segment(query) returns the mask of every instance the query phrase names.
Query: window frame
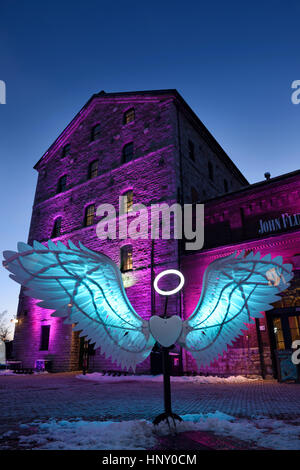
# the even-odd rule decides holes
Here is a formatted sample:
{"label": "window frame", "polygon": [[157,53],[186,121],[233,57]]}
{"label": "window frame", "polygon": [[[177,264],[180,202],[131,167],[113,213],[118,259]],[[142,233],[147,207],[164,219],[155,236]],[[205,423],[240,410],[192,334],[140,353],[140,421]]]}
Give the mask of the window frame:
{"label": "window frame", "polygon": [[[89,163],[88,170],[88,180],[96,178],[98,175],[99,177],[98,169],[99,171],[99,161],[97,158]],[[97,164],[96,173],[98,173],[94,176],[92,176],[92,174],[94,170],[92,169],[92,165],[96,164],[95,163]]]}
{"label": "window frame", "polygon": [[[120,249],[120,269],[122,273],[128,272],[133,270],[133,246],[130,244],[126,245],[123,245]],[[129,257],[127,256],[130,255]],[[126,260],[125,258],[126,255]]]}
{"label": "window frame", "polygon": [[[124,214],[128,214],[128,213],[132,212],[133,200],[133,198],[134,194],[132,189],[130,189],[121,195],[124,197],[126,196],[127,197],[126,204],[123,208],[123,210]],[[129,199],[128,196],[130,193],[131,197]]]}
{"label": "window frame", "polygon": [[[59,216],[55,218],[52,230],[51,237],[52,238],[58,238],[62,233],[62,218],[63,217]],[[59,229],[57,226],[58,222],[59,224]]]}
{"label": "window frame", "polygon": [[[135,109],[136,108],[132,107],[128,109],[123,113],[123,125],[126,125],[130,123],[135,121]],[[133,119],[127,120],[127,117],[130,116],[131,113],[133,113]]]}
{"label": "window frame", "polygon": [[[94,225],[95,213],[95,203],[91,203],[85,207],[84,218],[84,227],[89,227],[93,225]],[[93,214],[89,214],[88,212],[91,207],[93,207]],[[87,223],[90,217],[92,217],[92,223]]]}
{"label": "window frame", "polygon": [[[90,141],[93,142],[99,140],[101,136],[101,125],[99,122],[92,127],[91,132]],[[98,128],[98,130],[96,133],[96,129]]]}
{"label": "window frame", "polygon": [[70,143],[66,143],[68,144],[65,144],[62,150],[62,153],[61,158],[63,158],[67,157],[70,153],[71,148],[71,144]]}
{"label": "window frame", "polygon": [[[134,159],[134,145],[133,141],[132,141],[125,144],[122,149],[122,162],[123,164],[128,163]],[[132,152],[131,157],[129,160],[125,154],[126,149],[130,147],[132,147]]]}
{"label": "window frame", "polygon": [[[67,189],[67,174],[64,174],[59,178],[57,186],[56,194],[59,194],[65,192]],[[65,180],[64,186],[62,185],[62,181]]]}

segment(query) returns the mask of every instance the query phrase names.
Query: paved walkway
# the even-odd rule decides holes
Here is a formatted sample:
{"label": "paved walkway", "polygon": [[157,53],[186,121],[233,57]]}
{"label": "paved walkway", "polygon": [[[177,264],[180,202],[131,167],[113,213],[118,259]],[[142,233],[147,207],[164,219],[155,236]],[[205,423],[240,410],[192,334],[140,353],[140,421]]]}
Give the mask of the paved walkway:
{"label": "paved walkway", "polygon": [[[99,419],[108,420],[152,419],[163,411],[163,383],[139,382],[101,383],[76,379],[74,373],[64,373],[27,376],[0,376],[0,449],[1,447],[1,435],[8,430],[15,430],[18,424],[31,422],[36,419],[58,418],[63,419],[81,418],[87,420]],[[300,417],[300,385],[292,384],[280,384],[274,381],[258,381],[236,384],[208,384],[176,383],[172,384],[173,409],[178,414],[201,413],[220,411],[238,417],[266,416],[279,419],[294,420]]]}

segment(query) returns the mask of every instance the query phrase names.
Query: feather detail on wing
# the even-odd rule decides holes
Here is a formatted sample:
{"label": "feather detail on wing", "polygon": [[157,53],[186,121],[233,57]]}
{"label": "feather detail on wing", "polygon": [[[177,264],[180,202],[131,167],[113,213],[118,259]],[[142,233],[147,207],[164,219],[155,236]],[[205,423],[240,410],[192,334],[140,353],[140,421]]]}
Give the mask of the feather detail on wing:
{"label": "feather detail on wing", "polygon": [[25,288],[25,294],[42,301],[38,303],[39,307],[56,310],[52,315],[58,317],[65,317],[65,323],[76,324],[74,330],[81,331],[80,336],[85,336],[91,343],[95,343],[95,348],[100,347],[102,352],[124,368],[135,368],[136,364],[144,360],[150,353],[155,341],[149,331],[148,322],[142,319],[135,311],[129,301],[124,288],[120,271],[116,264],[106,255],[90,250],[80,243],[78,247],[69,241],[69,248],[59,241],[55,244],[48,240],[48,248],[39,242],[33,242],[33,247],[23,243],[18,244],[18,252],[7,251],[3,253],[5,260],[2,264],[13,273],[9,276]]}
{"label": "feather detail on wing", "polygon": [[242,333],[246,328],[245,324],[253,323],[253,318],[258,318],[264,316],[260,313],[273,308],[271,304],[279,299],[279,293],[289,287],[289,282],[293,277],[292,264],[284,264],[281,256],[271,259],[270,253],[262,258],[259,252],[254,255],[252,252],[246,256],[241,252],[237,257],[235,253],[229,256],[216,260],[209,265],[204,274],[200,299],[192,315],[184,321],[182,333],[179,341],[182,346],[189,350],[197,362],[198,366],[208,365],[226,350]]}

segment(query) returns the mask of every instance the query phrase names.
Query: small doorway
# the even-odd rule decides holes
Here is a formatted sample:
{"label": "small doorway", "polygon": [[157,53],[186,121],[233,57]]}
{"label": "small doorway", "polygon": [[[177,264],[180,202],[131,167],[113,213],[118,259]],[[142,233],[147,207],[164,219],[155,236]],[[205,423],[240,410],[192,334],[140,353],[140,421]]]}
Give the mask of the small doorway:
{"label": "small doorway", "polygon": [[300,339],[300,308],[282,308],[280,309],[275,309],[270,312],[267,312],[267,317],[269,336],[270,338],[271,354],[272,363],[274,378],[278,378],[276,355],[276,351],[291,349],[292,344],[294,340]]}

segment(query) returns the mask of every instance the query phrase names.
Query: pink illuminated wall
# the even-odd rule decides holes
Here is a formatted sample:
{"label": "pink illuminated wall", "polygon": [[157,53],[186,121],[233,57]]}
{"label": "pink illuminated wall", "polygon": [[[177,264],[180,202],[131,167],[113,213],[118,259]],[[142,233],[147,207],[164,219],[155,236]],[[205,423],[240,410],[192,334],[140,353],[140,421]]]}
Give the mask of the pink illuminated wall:
{"label": "pink illuminated wall", "polygon": [[[184,316],[190,316],[200,297],[202,280],[204,272],[209,263],[220,257],[226,256],[236,251],[251,250],[255,253],[259,251],[262,256],[271,253],[272,257],[282,256],[284,261],[293,264],[296,282],[298,282],[300,245],[300,226],[295,225],[288,231],[273,231],[263,236],[259,234],[260,220],[269,220],[280,216],[282,212],[290,215],[300,213],[300,171],[280,179],[255,185],[245,190],[210,201],[205,206],[206,247],[211,245],[210,234],[214,233],[218,240],[220,246],[205,249],[195,255],[194,253],[186,254],[182,262],[182,267],[186,280],[184,292]],[[209,367],[201,370],[204,372],[224,374],[231,374],[242,373],[251,375],[260,374],[260,366],[258,356],[257,334],[255,325],[251,325],[248,331],[217,361]],[[266,367],[268,374],[272,375],[270,353],[269,334],[265,316],[260,322],[262,339],[264,347]],[[196,365],[190,355],[186,354],[185,360],[187,368],[196,369]],[[234,243],[228,243],[228,233]],[[300,299],[294,301],[300,308]],[[225,230],[221,231],[224,224]],[[244,238],[243,242],[237,242]]]}
{"label": "pink illuminated wall", "polygon": [[[266,238],[259,237],[256,228],[261,217],[272,217],[281,211],[299,211],[299,175],[274,182],[247,187],[247,181],[203,125],[183,101],[178,93],[171,90],[163,92],[97,94],[85,105],[37,164],[38,179],[29,236],[29,244],[35,239],[45,243],[51,236],[56,217],[62,217],[62,232],[59,238],[63,243],[70,239],[75,243],[80,241],[88,247],[105,253],[120,265],[120,248],[127,244],[133,245],[133,271],[126,274],[128,296],[138,313],[147,319],[153,313],[162,314],[164,299],[154,292],[152,286],[155,275],[164,269],[182,267],[187,279],[182,295],[170,299],[169,313],[187,316],[197,303],[201,289],[201,281],[204,269],[215,258],[243,248],[282,254],[288,259],[294,254],[299,243],[297,230],[283,234],[272,234]],[[147,205],[163,202],[191,202],[192,188],[197,189],[200,199],[215,198],[205,204],[207,246],[200,253],[182,254],[177,240],[99,240],[96,235],[97,216],[92,227],[83,227],[85,208],[91,204],[111,203],[117,208],[119,196],[129,189],[133,189],[134,201]],[[45,358],[53,361],[53,370],[76,370],[79,366],[79,336],[73,333],[70,325],[64,325],[62,320],[52,318],[49,311],[41,310],[33,300],[21,295],[19,307],[19,322],[16,329],[14,350],[17,359],[23,360],[24,366],[33,367],[37,359]],[[51,325],[49,351],[40,351],[41,327],[44,323]],[[92,365],[96,370],[116,368],[98,352],[92,359]],[[134,142],[134,159],[123,165],[121,159],[123,146],[129,142]],[[243,369],[235,362],[226,361],[218,368],[219,373],[238,373]],[[256,345],[255,334],[251,331],[248,339],[243,338],[237,345],[241,351]],[[122,113],[130,107],[135,107],[135,121],[124,126]],[[89,164],[98,159],[99,173],[95,179],[88,179]],[[91,141],[91,129],[99,122],[102,127],[99,140]],[[63,175],[67,175],[67,186],[64,192],[56,194],[58,181]],[[189,139],[195,143],[195,160],[189,157]],[[213,164],[215,178],[213,182],[209,178],[208,163]],[[188,357],[184,356],[185,369],[193,369],[194,365]],[[224,196],[224,177],[228,180],[230,194]],[[62,157],[62,149],[67,144],[71,145],[69,155]],[[139,371],[149,371],[149,361],[139,367]]]}

